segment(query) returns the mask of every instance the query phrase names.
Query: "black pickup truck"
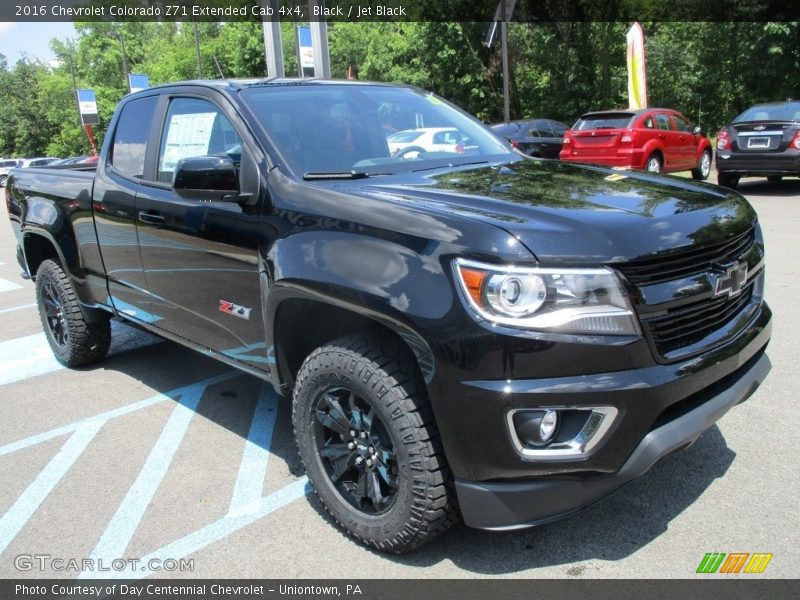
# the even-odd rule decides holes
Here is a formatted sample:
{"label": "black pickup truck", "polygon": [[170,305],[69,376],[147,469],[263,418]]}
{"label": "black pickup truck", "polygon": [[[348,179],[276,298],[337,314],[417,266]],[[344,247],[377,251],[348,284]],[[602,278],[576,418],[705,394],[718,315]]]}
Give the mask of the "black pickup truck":
{"label": "black pickup truck", "polygon": [[[360,541],[391,552],[407,551],[436,536],[461,516],[467,525],[496,531],[540,524],[583,508],[648,470],[659,459],[692,443],[730,408],[746,399],[767,376],[771,313],[764,299],[764,242],[755,211],[732,190],[686,180],[522,157],[474,119],[434,95],[408,87],[350,82],[256,80],[179,83],[149,89],[123,98],[112,119],[97,168],[33,168],[11,173],[5,195],[22,267],[34,280],[42,323],[57,359],[71,367],[102,359],[109,345],[109,319],[113,316],[216,358],[273,384],[277,393],[291,399],[298,449],[316,493],[338,523]],[[413,145],[389,152],[387,134],[418,129],[457,132],[466,142],[450,148]]]}

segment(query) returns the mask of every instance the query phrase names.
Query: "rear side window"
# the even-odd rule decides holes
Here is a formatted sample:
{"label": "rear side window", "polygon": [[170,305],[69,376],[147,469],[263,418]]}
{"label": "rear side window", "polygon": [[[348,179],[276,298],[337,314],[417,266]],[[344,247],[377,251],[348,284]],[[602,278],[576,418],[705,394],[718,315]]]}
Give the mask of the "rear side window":
{"label": "rear side window", "polygon": [[552,129],[549,124],[545,120],[540,122],[536,123],[535,128],[538,132],[538,136],[533,137],[553,137]]}
{"label": "rear side window", "polygon": [[581,117],[576,123],[573,129],[578,130],[605,129],[627,128],[635,116],[629,113],[604,113],[602,114],[588,114]]}
{"label": "rear side window", "polygon": [[158,97],[152,96],[128,102],[123,108],[116,126],[109,164],[122,175],[133,178],[140,179],[144,176],[144,169],[146,145]]}
{"label": "rear side window", "polygon": [[671,127],[668,116],[665,114],[656,114],[656,120],[657,126],[659,130],[670,130]]}

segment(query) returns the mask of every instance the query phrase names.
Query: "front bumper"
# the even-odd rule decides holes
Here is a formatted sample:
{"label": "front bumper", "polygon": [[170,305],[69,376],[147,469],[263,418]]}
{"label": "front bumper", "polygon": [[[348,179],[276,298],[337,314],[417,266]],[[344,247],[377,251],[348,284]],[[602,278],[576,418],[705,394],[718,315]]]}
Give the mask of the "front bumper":
{"label": "front bumper", "polygon": [[795,150],[791,148],[779,153],[773,152],[743,152],[717,151],[716,164],[718,172],[734,174],[741,176],[799,175],[800,175],[800,150]]}
{"label": "front bumper", "polygon": [[456,479],[455,483],[462,514],[466,524],[475,528],[495,530],[515,529],[549,522],[586,507],[646,472],[663,457],[689,446],[709,427],[722,417],[729,409],[747,399],[765,379],[771,367],[769,359],[762,350],[730,377],[721,391],[695,408],[649,432],[617,472],[586,477],[543,478],[531,481],[492,483],[475,482]]}

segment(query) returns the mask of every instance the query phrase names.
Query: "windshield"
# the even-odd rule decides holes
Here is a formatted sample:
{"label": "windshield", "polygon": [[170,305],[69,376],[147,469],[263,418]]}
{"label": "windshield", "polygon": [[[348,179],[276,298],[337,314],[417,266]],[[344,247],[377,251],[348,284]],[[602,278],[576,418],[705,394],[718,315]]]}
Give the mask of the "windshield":
{"label": "windshield", "polygon": [[605,113],[601,114],[587,114],[578,119],[573,128],[575,130],[608,129],[616,129],[628,127],[634,116],[629,113]]}
{"label": "windshield", "polygon": [[373,174],[388,174],[447,165],[514,160],[519,158],[479,122],[432,94],[401,87],[327,84],[310,85],[264,86],[245,89],[243,97],[275,146],[296,174],[363,172]]}
{"label": "windshield", "polygon": [[788,103],[773,105],[760,105],[749,108],[737,117],[733,122],[764,121],[795,121],[800,122],[800,102],[786,102]]}

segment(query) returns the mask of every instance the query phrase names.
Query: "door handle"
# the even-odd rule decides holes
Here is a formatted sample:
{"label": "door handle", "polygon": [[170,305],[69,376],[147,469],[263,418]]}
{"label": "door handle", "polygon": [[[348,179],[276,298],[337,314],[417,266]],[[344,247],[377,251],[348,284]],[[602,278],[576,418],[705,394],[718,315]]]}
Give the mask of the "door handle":
{"label": "door handle", "polygon": [[662,139],[666,138],[665,137],[665,134],[659,134],[659,138]]}
{"label": "door handle", "polygon": [[139,220],[142,222],[153,225],[161,225],[165,224],[165,217],[161,215],[156,212],[140,211],[138,215]]}

